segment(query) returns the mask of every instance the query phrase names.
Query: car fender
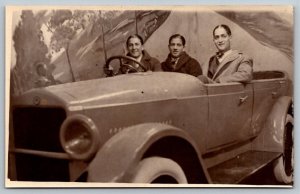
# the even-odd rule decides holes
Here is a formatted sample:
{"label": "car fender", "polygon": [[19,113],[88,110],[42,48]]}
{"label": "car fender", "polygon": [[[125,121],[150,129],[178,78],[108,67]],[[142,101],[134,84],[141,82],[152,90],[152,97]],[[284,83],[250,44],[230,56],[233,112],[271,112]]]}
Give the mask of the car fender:
{"label": "car fender", "polygon": [[199,161],[206,178],[207,178],[207,182],[211,182],[206,168],[204,167],[204,163],[194,141],[192,139],[186,132],[182,130],[166,124],[154,123],[145,123],[126,128],[112,137],[110,140],[108,140],[98,152],[90,164],[88,168],[88,182],[130,182],[131,175],[134,169],[142,158],[144,154],[151,145],[161,138],[171,136],[175,136],[183,139],[189,142],[194,149],[197,153]]}
{"label": "car fender", "polygon": [[283,152],[283,147],[285,123],[286,116],[292,104],[292,98],[289,96],[281,96],[276,102],[273,106],[273,107],[267,119],[263,129],[262,131],[254,141],[254,149],[257,150],[264,151],[279,152]]}

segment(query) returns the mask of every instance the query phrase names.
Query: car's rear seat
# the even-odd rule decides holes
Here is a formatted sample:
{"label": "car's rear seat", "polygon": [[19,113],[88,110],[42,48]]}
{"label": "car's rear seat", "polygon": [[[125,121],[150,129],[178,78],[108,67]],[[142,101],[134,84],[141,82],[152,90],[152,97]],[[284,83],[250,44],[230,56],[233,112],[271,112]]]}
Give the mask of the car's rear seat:
{"label": "car's rear seat", "polygon": [[285,77],[285,73],[284,73],[280,71],[259,71],[257,72],[253,72],[253,80],[268,79],[282,78]]}

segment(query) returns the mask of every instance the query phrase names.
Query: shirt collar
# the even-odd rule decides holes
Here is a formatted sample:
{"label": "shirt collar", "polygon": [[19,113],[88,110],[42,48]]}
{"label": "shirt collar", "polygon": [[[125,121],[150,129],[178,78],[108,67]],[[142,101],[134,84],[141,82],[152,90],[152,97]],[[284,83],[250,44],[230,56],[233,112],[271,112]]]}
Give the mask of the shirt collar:
{"label": "shirt collar", "polygon": [[217,58],[219,62],[222,62],[226,57],[232,53],[232,50],[231,49],[221,54],[220,55],[218,51],[217,55]]}

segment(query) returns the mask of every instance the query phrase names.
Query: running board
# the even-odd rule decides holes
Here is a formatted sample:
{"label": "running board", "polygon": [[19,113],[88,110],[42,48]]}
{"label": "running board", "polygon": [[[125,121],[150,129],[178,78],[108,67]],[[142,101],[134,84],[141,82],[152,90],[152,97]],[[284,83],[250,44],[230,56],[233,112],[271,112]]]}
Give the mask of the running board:
{"label": "running board", "polygon": [[236,184],[253,174],[264,167],[271,162],[280,157],[281,153],[277,152],[254,151],[248,151],[237,156],[222,163],[212,167],[208,169],[208,171],[211,177],[212,183],[217,184]]}

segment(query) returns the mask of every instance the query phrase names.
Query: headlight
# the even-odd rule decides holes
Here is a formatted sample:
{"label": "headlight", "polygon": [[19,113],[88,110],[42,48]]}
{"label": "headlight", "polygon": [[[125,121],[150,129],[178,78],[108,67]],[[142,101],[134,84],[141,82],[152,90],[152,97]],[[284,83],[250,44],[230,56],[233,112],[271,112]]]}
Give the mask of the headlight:
{"label": "headlight", "polygon": [[60,134],[60,139],[63,149],[74,159],[83,160],[87,160],[96,153],[99,147],[100,138],[98,129],[94,123],[91,119],[83,115],[74,115],[67,118],[63,123],[61,127]]}

